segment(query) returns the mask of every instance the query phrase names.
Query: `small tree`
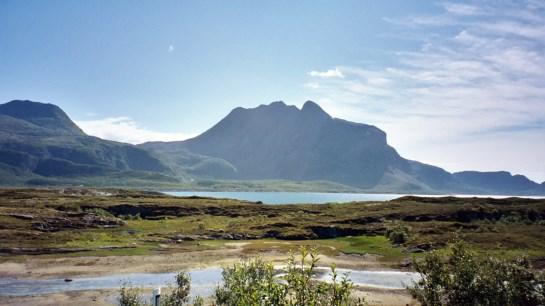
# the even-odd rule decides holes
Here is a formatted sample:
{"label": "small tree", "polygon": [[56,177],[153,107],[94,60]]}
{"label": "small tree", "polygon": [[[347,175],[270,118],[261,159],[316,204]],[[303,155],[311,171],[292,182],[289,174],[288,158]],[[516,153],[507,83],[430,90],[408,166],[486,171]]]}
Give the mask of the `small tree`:
{"label": "small tree", "polygon": [[416,271],[421,274],[421,279],[408,288],[412,295],[424,306],[446,305],[451,306],[508,305],[512,306],[525,305],[545,305],[545,298],[544,291],[545,281],[542,276],[532,271],[527,259],[523,258],[510,261],[491,257],[483,258],[479,257],[468,249],[462,242],[457,242],[451,248],[448,254],[443,257],[436,252],[430,252],[420,261],[415,261]]}
{"label": "small tree", "polygon": [[182,306],[189,302],[189,297],[191,285],[191,279],[189,273],[182,271],[177,274],[175,278],[176,282],[176,288],[170,288],[170,293],[165,294],[161,298],[161,306]]}

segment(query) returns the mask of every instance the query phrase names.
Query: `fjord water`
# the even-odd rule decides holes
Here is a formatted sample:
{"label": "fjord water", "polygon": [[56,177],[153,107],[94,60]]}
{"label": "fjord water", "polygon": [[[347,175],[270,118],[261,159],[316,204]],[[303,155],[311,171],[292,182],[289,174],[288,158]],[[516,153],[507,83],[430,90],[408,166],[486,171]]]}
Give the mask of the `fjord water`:
{"label": "fjord water", "polygon": [[[75,278],[68,282],[63,279],[20,279],[0,278],[0,296],[22,296],[40,294],[48,294],[69,291],[87,290],[114,289],[120,288],[122,284],[128,282],[133,286],[147,288],[164,287],[174,283],[176,273],[133,273],[131,274],[117,274],[95,277]],[[339,275],[346,273],[355,285],[379,287],[386,289],[402,289],[418,279],[418,273],[397,271],[365,271],[345,269],[337,269]],[[191,295],[209,296],[213,294],[214,288],[221,282],[223,269],[216,267],[201,269],[196,269],[189,271],[191,278]],[[319,268],[317,279],[323,281],[331,281],[330,270]]]}
{"label": "fjord water", "polygon": [[337,202],[368,201],[388,201],[403,196],[399,194],[375,194],[353,193],[330,193],[308,192],[216,192],[194,191],[174,191],[170,192],[164,192],[169,195],[184,197],[194,196],[220,198],[225,198],[249,201],[255,202],[260,201],[266,204],[295,204],[300,203],[317,204],[321,204]]}
{"label": "fjord water", "polygon": [[[311,204],[339,203],[357,201],[388,201],[410,194],[382,194],[360,193],[331,193],[309,192],[218,192],[196,191],[171,191],[163,193],[174,196],[187,197],[192,196],[233,199],[256,202],[259,201],[265,204],[275,205],[284,204],[298,204],[302,203]],[[504,195],[463,195],[465,194],[449,195],[445,194],[441,195],[423,195],[417,194],[417,196],[435,197],[450,196],[462,197],[501,198],[511,197]],[[541,196],[522,196],[526,198],[545,198]]]}

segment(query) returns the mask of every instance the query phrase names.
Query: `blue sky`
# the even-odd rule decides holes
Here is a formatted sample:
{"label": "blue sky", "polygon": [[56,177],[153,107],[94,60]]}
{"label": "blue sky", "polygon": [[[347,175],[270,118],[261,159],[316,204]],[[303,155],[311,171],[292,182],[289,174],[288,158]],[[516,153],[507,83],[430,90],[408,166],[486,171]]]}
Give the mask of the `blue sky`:
{"label": "blue sky", "polygon": [[434,2],[430,1],[82,1],[4,1],[0,1],[0,101],[27,99],[54,103],[60,106],[90,134],[111,139],[136,143],[148,140],[175,140],[200,133],[215,123],[236,106],[251,107],[277,100],[300,106],[307,100],[314,100],[334,116],[377,125],[388,133],[389,142],[405,157],[437,165],[452,171],[468,169],[485,170],[508,170],[541,181],[545,180],[545,6],[543,1]]}

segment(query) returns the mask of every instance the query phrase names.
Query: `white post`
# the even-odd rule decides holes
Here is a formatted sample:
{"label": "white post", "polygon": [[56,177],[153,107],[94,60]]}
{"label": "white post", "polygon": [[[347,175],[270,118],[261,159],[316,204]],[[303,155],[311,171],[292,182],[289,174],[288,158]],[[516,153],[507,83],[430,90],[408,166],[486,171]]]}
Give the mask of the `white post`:
{"label": "white post", "polygon": [[157,287],[159,288],[154,289],[152,295],[152,305],[155,306],[160,306],[160,305],[161,287]]}

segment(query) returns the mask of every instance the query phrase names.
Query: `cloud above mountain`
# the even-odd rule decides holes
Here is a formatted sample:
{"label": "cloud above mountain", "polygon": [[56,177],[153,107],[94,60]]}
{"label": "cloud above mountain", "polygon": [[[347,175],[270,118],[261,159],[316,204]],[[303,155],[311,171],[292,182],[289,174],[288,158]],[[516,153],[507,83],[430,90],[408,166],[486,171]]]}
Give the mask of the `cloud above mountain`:
{"label": "cloud above mountain", "polygon": [[128,117],[111,117],[93,120],[84,120],[76,121],[76,123],[83,131],[89,135],[96,136],[105,139],[128,143],[134,144],[138,144],[149,141],[173,141],[184,140],[196,136],[196,134],[186,133],[176,133],[155,131],[142,126],[132,119]]}
{"label": "cloud above mountain", "polygon": [[[545,150],[545,22],[545,9],[534,1],[521,2],[475,2],[468,4],[442,3],[440,13],[429,15],[408,16],[394,20],[384,18],[385,22],[397,25],[398,35],[417,39],[420,48],[412,50],[396,50],[394,63],[382,67],[359,65],[330,67],[323,71],[310,71],[307,88],[326,110],[338,117],[375,124],[386,130],[392,144],[408,157],[427,161],[455,171],[470,168],[481,170],[505,169],[526,174],[538,180],[545,180],[545,166],[542,161]],[[333,71],[344,78],[324,78]]]}

